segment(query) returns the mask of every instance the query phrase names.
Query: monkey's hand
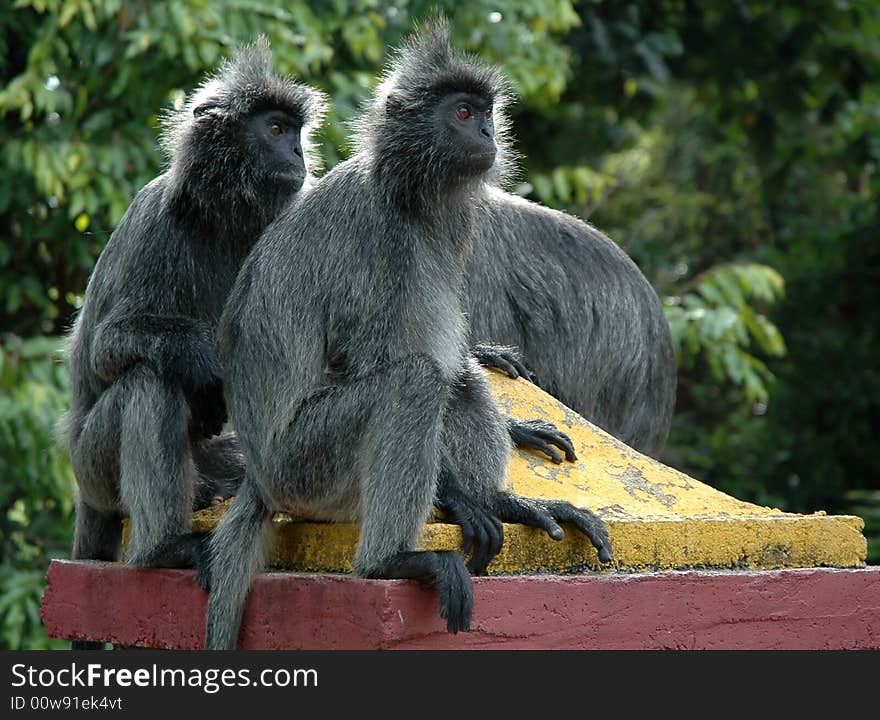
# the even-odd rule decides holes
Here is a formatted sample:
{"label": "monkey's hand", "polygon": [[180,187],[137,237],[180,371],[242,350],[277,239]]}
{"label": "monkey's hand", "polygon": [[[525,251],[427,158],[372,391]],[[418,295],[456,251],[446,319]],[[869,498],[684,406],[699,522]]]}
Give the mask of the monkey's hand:
{"label": "monkey's hand", "polygon": [[471,353],[480,365],[505,372],[509,377],[514,379],[521,377],[537,385],[537,378],[522,362],[517,352],[512,347],[477,344]]}
{"label": "monkey's hand", "polygon": [[472,549],[472,556],[466,567],[473,575],[485,575],[489,564],[500,551],[503,544],[504,535],[502,522],[488,513],[468,495],[452,489],[446,489],[434,504],[443,512],[446,520],[460,526],[462,535],[462,552],[466,557]]}
{"label": "monkey's hand", "polygon": [[596,549],[600,562],[609,562],[612,558],[612,549],[606,524],[596,515],[586,508],[579,508],[566,501],[527,498],[500,490],[494,500],[493,509],[504,522],[517,523],[543,530],[554,540],[561,541],[565,534],[559,523],[566,522],[573,524],[579,531],[585,534]]}
{"label": "monkey's hand", "polygon": [[610,562],[612,558],[612,550],[607,527],[601,519],[591,511],[585,508],[579,508],[565,501],[553,500],[534,500],[537,523],[526,522],[542,528],[555,540],[561,540],[564,533],[558,522],[567,522],[573,524],[577,529],[588,537],[598,553],[598,557],[601,562]]}
{"label": "monkey's hand", "polygon": [[563,450],[566,461],[575,462],[577,458],[571,439],[551,423],[540,419],[524,420],[509,418],[508,424],[510,436],[515,445],[520,448],[538,450],[549,456],[553,463],[561,463],[563,458],[553,446],[554,445]]}

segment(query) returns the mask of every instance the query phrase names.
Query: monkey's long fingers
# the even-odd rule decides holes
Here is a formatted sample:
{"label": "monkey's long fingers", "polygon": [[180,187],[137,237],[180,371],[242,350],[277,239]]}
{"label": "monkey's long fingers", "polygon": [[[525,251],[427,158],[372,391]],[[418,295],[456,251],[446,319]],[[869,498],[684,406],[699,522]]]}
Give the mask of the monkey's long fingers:
{"label": "monkey's long fingers", "polygon": [[472,575],[485,575],[489,565],[499,553],[503,545],[504,534],[503,525],[498,519],[490,515],[485,515],[481,527],[482,532],[485,539],[485,543],[475,545],[474,554],[466,566]]}
{"label": "monkey's long fingers", "polygon": [[503,523],[497,518],[493,516],[489,516],[491,522],[492,530],[490,533],[492,540],[491,554],[493,559],[499,554],[503,546],[504,536],[504,530]]}
{"label": "monkey's long fingers", "polygon": [[450,497],[444,502],[437,505],[443,512],[446,520],[451,523],[459,526],[462,535],[461,554],[466,557],[474,546],[476,533],[474,525],[475,519],[464,503],[459,500],[455,500]]}
{"label": "monkey's long fingers", "polygon": [[591,511],[585,508],[578,508],[565,501],[543,501],[544,505],[557,521],[572,523],[583,533],[588,537],[598,553],[599,561],[604,562],[610,562],[612,558],[612,549],[607,527],[603,521]]}
{"label": "monkey's long fingers", "polygon": [[498,491],[492,500],[491,510],[502,522],[515,523],[544,530],[553,539],[559,541],[564,537],[564,530],[556,523],[551,514],[538,500],[527,498],[503,491]]}
{"label": "monkey's long fingers", "polygon": [[491,553],[492,545],[487,528],[484,524],[477,522],[475,526],[476,539],[472,556],[466,567],[472,574],[479,575],[485,574],[486,569],[492,558]]}
{"label": "monkey's long fingers", "polygon": [[551,462],[558,464],[562,463],[563,458],[556,449],[545,440],[536,435],[521,435],[514,439],[516,446],[523,449],[536,450],[542,452],[548,456]]}
{"label": "monkey's long fingers", "polygon": [[575,462],[577,458],[572,441],[568,435],[551,425],[550,429],[540,429],[536,430],[536,435],[548,442],[557,446],[563,450],[565,454],[565,459],[570,462]]}
{"label": "monkey's long fingers", "polygon": [[521,377],[533,383],[536,383],[537,378],[519,359],[512,357],[508,357],[509,362],[514,366],[520,376]]}
{"label": "monkey's long fingers", "polygon": [[515,379],[521,375],[516,365],[519,364],[511,358],[507,358],[500,354],[493,352],[483,351],[473,353],[475,357],[482,366],[491,368],[498,369],[506,373],[510,378]]}
{"label": "monkey's long fingers", "polygon": [[551,423],[539,419],[527,420],[518,420],[510,418],[509,423],[509,431],[511,438],[517,447],[541,451],[549,456],[551,461],[558,464],[562,462],[562,457],[552,445],[556,445],[564,451],[566,461],[575,462],[577,458],[572,441],[567,435]]}

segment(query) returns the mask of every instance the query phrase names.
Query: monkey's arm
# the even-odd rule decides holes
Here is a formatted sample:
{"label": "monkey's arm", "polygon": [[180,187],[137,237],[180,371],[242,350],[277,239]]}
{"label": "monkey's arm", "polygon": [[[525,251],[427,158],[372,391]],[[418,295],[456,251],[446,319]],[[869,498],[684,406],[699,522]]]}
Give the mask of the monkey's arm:
{"label": "monkey's arm", "polygon": [[499,520],[485,511],[467,492],[457,476],[447,451],[443,449],[440,460],[440,469],[436,493],[435,506],[442,511],[447,520],[461,527],[462,537],[462,554],[467,555],[472,549],[473,553],[467,568],[475,575],[484,575],[488,565],[500,551],[503,544],[503,525]]}
{"label": "monkey's arm", "polygon": [[521,377],[537,385],[537,378],[522,362],[518,352],[512,347],[481,343],[474,346],[472,352],[473,356],[480,365],[505,372],[512,380]]}
{"label": "monkey's arm", "polygon": [[185,317],[149,314],[109,316],[97,326],[92,345],[91,360],[94,374],[106,383],[112,383],[136,365],[143,363],[148,365],[163,378],[180,386],[190,406],[192,416],[190,429],[195,435],[206,437],[219,433],[228,416],[223,396],[223,376],[222,369],[208,331],[201,323]]}
{"label": "monkey's arm", "polygon": [[520,420],[510,417],[507,422],[511,438],[517,448],[537,450],[542,452],[549,456],[553,463],[561,463],[563,458],[553,446],[554,445],[563,450],[566,461],[575,462],[577,458],[571,439],[551,423],[540,419],[526,420]]}

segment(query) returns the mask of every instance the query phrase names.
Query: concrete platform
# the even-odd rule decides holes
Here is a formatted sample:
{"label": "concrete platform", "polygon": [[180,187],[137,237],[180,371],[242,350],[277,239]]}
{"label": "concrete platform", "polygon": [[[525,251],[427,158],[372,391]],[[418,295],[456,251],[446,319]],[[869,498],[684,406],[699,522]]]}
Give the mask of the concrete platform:
{"label": "concrete platform", "polygon": [[[594,549],[577,531],[568,531],[562,542],[554,542],[541,532],[515,525],[505,526],[505,547],[489,568],[490,574],[705,568],[763,569],[824,566],[861,567],[868,551],[861,519],[855,516],[801,515],[743,502],[641,454],[601,430],[532,384],[488,371],[496,395],[509,414],[522,419],[543,418],[553,422],[571,436],[579,458],[576,463],[551,464],[543,455],[516,450],[509,466],[509,484],[517,492],[532,497],[564,499],[597,512],[609,525],[614,554],[614,566],[601,566]],[[308,521],[280,513],[274,519],[275,547],[271,560],[272,568],[308,572],[349,572],[358,536],[358,526]],[[436,522],[426,525],[420,546],[425,549],[456,549],[461,546],[458,527]],[[194,530],[210,530],[225,510],[224,505],[195,514]]]}
{"label": "concrete platform", "polygon": [[[473,631],[449,636],[437,612],[437,595],[410,581],[364,580],[345,575],[269,573],[257,577],[245,616],[239,646],[247,649],[880,649],[880,566],[856,570],[811,569],[764,571],[704,571],[598,574],[579,576],[476,577]],[[202,648],[207,596],[196,584],[192,570],[135,570],[118,564],[52,561],[41,615],[52,637],[106,641],[121,645],[187,649]]]}

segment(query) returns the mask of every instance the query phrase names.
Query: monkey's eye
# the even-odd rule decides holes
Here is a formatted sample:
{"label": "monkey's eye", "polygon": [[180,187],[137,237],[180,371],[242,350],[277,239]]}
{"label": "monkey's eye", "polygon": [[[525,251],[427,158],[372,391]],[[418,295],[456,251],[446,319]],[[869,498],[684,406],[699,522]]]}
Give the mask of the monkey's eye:
{"label": "monkey's eye", "polygon": [[493,111],[490,107],[490,109],[486,110],[485,115],[486,120],[491,120],[493,115]]}
{"label": "monkey's eye", "polygon": [[472,113],[470,108],[466,105],[462,105],[457,108],[456,113],[459,120],[464,121],[468,120],[472,117]]}
{"label": "monkey's eye", "polygon": [[280,136],[284,132],[283,127],[276,123],[271,126],[270,131],[272,135],[276,136]]}

